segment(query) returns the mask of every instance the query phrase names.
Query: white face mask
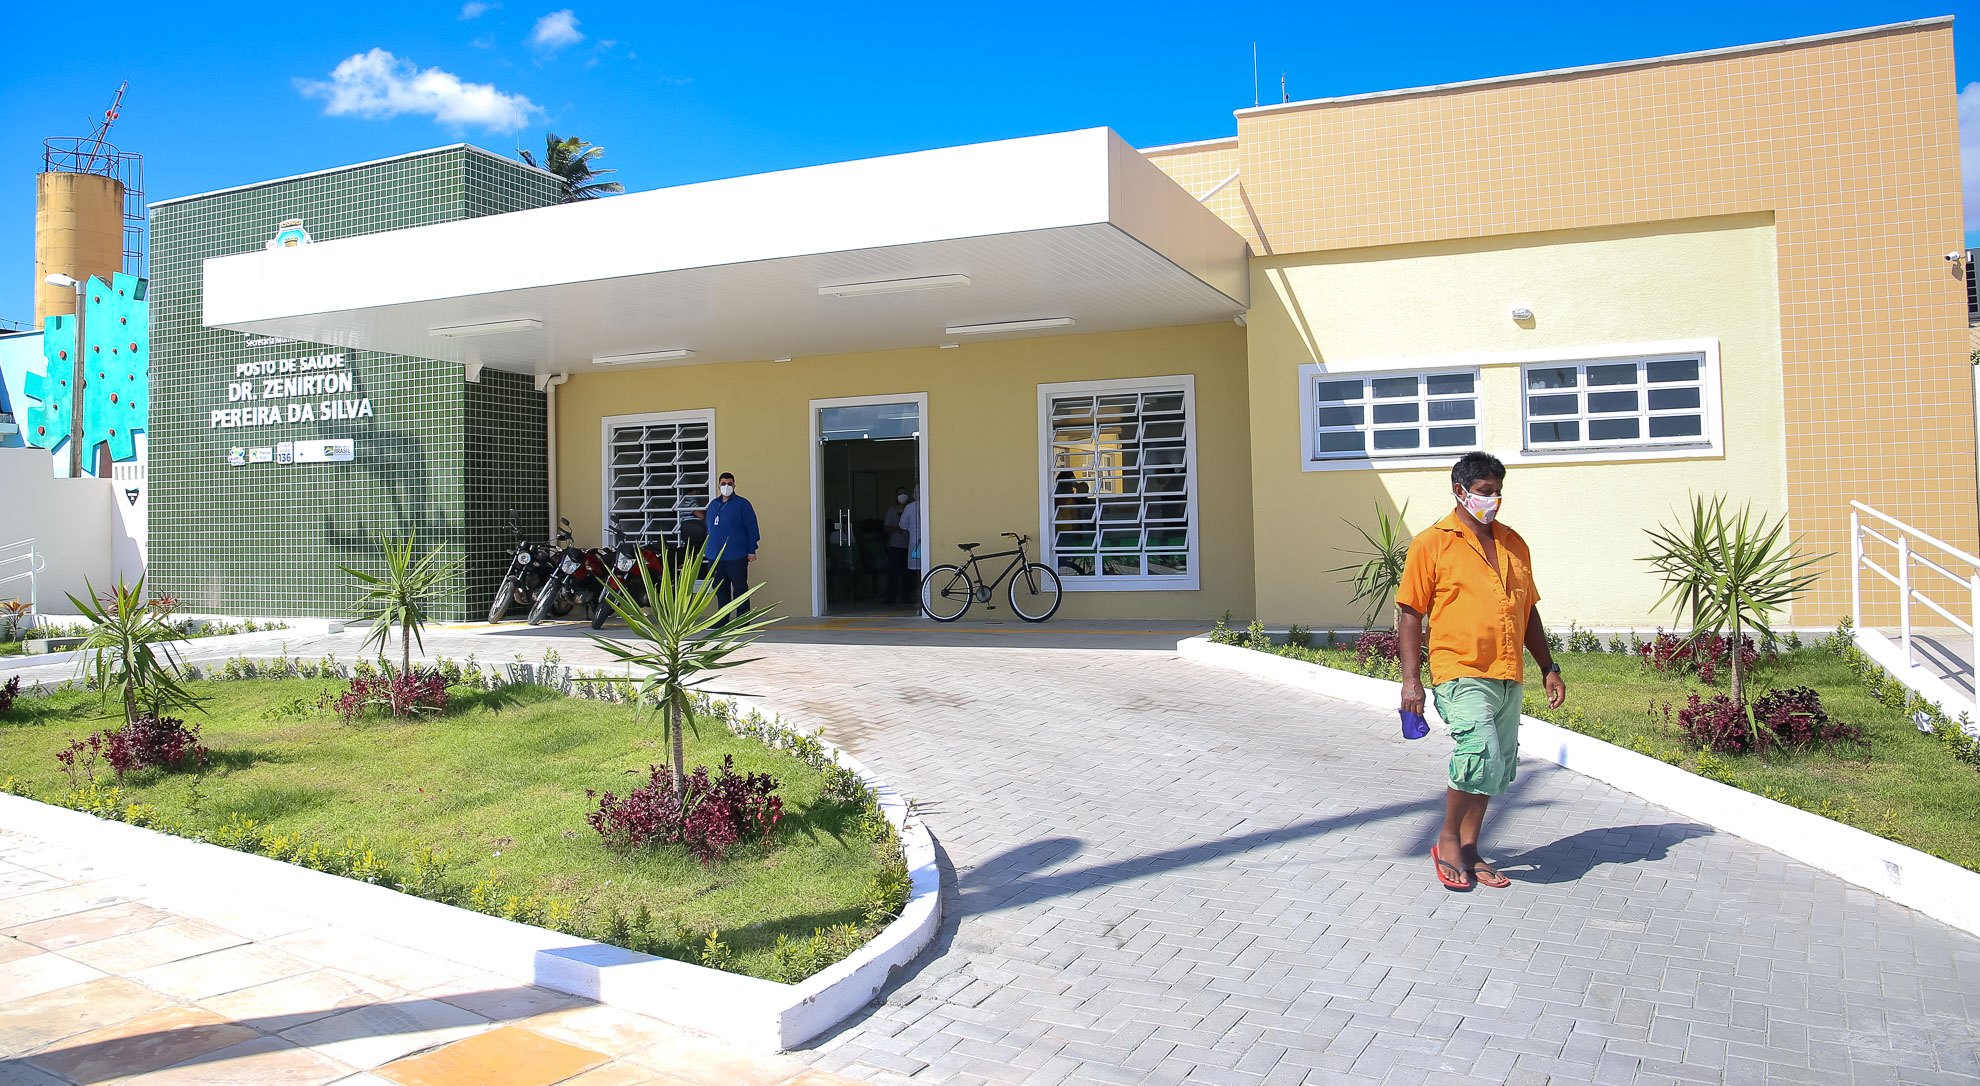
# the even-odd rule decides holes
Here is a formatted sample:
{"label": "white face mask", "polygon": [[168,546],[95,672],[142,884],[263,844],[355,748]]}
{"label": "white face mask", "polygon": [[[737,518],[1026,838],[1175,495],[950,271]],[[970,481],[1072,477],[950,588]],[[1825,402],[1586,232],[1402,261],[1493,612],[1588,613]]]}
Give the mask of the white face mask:
{"label": "white face mask", "polygon": [[1499,496],[1483,496],[1466,491],[1458,494],[1459,503],[1475,518],[1480,522],[1488,525],[1494,522],[1498,516],[1503,499]]}
{"label": "white face mask", "polygon": [[725,498],[734,494],[734,488],[732,485],[724,484],[719,487],[720,494]]}
{"label": "white face mask", "polygon": [[908,496],[904,494],[897,495],[897,502],[902,505],[907,504],[910,500]]}

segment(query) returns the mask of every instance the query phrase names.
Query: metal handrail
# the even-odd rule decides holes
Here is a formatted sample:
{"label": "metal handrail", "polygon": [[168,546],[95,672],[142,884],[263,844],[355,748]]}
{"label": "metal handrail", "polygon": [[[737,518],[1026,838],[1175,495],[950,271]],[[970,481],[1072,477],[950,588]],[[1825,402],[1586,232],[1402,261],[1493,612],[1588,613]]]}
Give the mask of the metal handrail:
{"label": "metal handrail", "polygon": [[[1973,639],[1973,661],[1980,668],[1980,559],[1908,524],[1857,501],[1851,501],[1851,586],[1852,620],[1858,630],[1863,627],[1861,571],[1867,569],[1899,589],[1900,643],[1908,664],[1917,665],[1913,650],[1913,603],[1921,603]],[[1961,587],[1969,605],[1968,619],[1959,619],[1947,606],[1925,594],[1914,582],[1913,569],[1920,565]],[[1874,540],[1896,551],[1895,572],[1869,559],[1865,553],[1865,540]],[[1918,551],[1921,545],[1938,551],[1975,571],[1963,577]],[[1866,514],[1897,530],[1889,535],[1862,524]]]}
{"label": "metal handrail", "polygon": [[22,553],[0,557],[0,568],[12,563],[22,563],[26,567],[24,571],[0,577],[0,587],[25,578],[28,582],[28,597],[30,613],[38,613],[38,592],[37,575],[46,569],[46,561],[36,550],[37,536],[0,545],[0,552],[20,549]]}

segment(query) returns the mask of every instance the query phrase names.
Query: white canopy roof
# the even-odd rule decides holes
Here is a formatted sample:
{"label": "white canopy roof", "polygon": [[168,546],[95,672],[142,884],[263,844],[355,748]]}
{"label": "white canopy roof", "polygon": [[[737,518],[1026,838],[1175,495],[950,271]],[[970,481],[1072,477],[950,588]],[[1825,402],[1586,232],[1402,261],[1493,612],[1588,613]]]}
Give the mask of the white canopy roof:
{"label": "white canopy roof", "polygon": [[[1248,308],[1248,247],[1242,238],[1109,129],[1092,129],[729,179],[502,215],[209,259],[204,268],[204,324],[260,334],[532,373],[583,372],[603,357],[686,351],[692,353],[640,364],[695,364],[927,346],[1003,335],[1100,332],[1227,320]],[[1046,320],[1027,332],[951,333],[950,328]]]}

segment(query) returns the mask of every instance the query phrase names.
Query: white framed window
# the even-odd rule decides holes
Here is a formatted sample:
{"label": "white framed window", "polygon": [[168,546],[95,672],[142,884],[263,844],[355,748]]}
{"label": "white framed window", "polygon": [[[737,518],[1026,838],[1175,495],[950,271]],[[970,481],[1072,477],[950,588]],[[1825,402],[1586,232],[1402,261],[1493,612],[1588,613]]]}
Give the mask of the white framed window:
{"label": "white framed window", "polygon": [[1368,461],[1458,454],[1479,447],[1479,370],[1472,368],[1408,372],[1395,371],[1360,373],[1322,372],[1316,365],[1303,379],[1306,460],[1310,461]]}
{"label": "white framed window", "polygon": [[1711,446],[1713,400],[1704,353],[1685,353],[1665,356],[1537,363],[1522,366],[1523,446],[1526,452],[1610,448]]}
{"label": "white framed window", "polygon": [[1343,359],[1297,366],[1303,472],[1447,467],[1457,456],[1474,449],[1490,451],[1509,464],[1641,461],[1722,456],[1724,445],[1719,340],[1709,338],[1585,345],[1498,352],[1465,352],[1384,359]]}
{"label": "white framed window", "polygon": [[1041,561],[1055,567],[1066,591],[1193,590],[1200,588],[1194,378],[1183,376],[1039,385]]}
{"label": "white framed window", "polygon": [[603,417],[603,490],[601,540],[610,540],[614,520],[627,537],[645,542],[680,543],[682,519],[706,507],[711,495],[715,434],[714,410],[694,410]]}

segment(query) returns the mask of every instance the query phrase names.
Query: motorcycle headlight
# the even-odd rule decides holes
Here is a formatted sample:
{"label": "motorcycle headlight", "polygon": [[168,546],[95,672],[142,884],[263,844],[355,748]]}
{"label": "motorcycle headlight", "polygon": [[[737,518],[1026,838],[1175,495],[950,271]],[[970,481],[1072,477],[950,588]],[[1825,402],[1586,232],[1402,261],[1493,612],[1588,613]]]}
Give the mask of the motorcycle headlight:
{"label": "motorcycle headlight", "polygon": [[622,572],[628,571],[634,566],[634,559],[630,556],[621,555],[617,558],[616,565],[617,569]]}
{"label": "motorcycle headlight", "polygon": [[518,553],[515,557],[514,564],[521,566],[530,564],[530,556],[526,553]]}

